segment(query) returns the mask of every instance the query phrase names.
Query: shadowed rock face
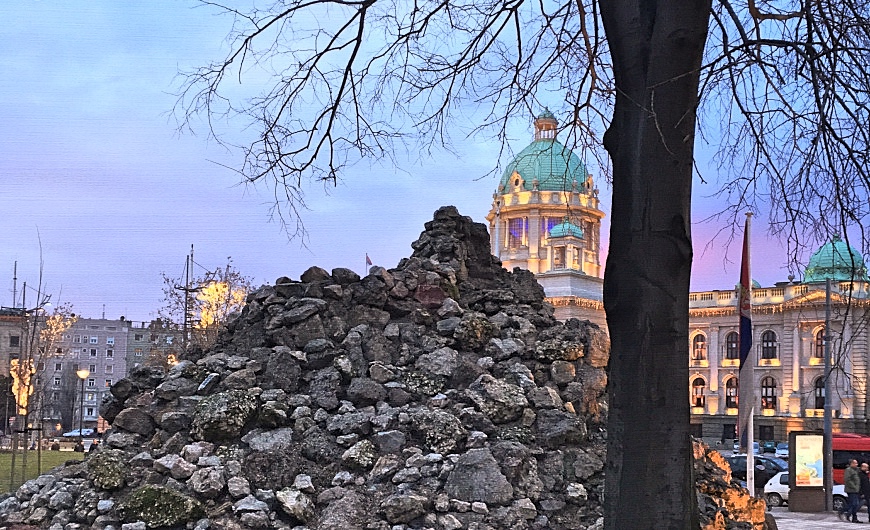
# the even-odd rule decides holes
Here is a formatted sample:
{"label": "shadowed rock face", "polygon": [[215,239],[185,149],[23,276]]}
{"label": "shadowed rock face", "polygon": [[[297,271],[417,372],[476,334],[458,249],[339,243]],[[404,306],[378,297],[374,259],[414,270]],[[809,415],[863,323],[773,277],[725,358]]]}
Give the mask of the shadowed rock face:
{"label": "shadowed rock face", "polygon": [[[101,409],[114,428],[101,449],[114,466],[120,459],[128,464],[106,478],[83,464],[69,465],[30,483],[0,501],[0,521],[60,530],[87,528],[210,528],[389,529],[393,528],[576,529],[601,526],[607,338],[595,325],[577,321],[558,323],[533,276],[525,271],[507,272],[490,253],[487,229],[449,207],[439,209],[413,246],[413,254],[393,269],[374,267],[362,278],[351,270],[309,268],[298,281],[283,278],[250,294],[244,311],[223,332],[215,347],[184,360],[164,375],[150,368],[137,369],[113,388],[114,399]],[[191,508],[167,513],[153,510],[148,500]]]}

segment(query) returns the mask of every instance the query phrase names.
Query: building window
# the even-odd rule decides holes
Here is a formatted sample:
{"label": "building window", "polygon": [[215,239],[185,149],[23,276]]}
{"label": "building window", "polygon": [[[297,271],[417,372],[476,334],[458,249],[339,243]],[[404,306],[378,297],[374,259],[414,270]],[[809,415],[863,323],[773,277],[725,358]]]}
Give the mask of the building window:
{"label": "building window", "polygon": [[823,359],[825,354],[825,329],[820,329],[816,334],[814,344],[813,357]]}
{"label": "building window", "polygon": [[726,382],[725,387],[726,395],[725,404],[726,408],[738,408],[738,379],[735,377],[730,377]]}
{"label": "building window", "polygon": [[775,332],[768,330],[762,334],[762,359],[777,359],[777,338]]}
{"label": "building window", "polygon": [[114,352],[114,350],[112,349],[108,349],[106,352],[106,358],[113,358]]}
{"label": "building window", "polygon": [[105,373],[108,374],[112,374],[113,372],[113,365],[107,365],[105,368]]}
{"label": "building window", "polygon": [[507,244],[509,248],[517,248],[526,245],[526,231],[527,225],[526,218],[515,218],[508,220],[508,237]]}
{"label": "building window", "polygon": [[561,218],[555,217],[546,217],[542,219],[542,239],[546,239],[549,235],[550,230],[555,226],[562,222]]}
{"label": "building window", "polygon": [[53,379],[54,385],[56,387],[61,385],[61,378],[59,377],[54,377],[54,381]]}
{"label": "building window", "polygon": [[94,401],[95,399],[95,393],[93,392],[87,392],[86,395],[86,400],[89,401]]}
{"label": "building window", "polygon": [[735,360],[739,359],[739,337],[738,333],[732,331],[727,334],[725,338],[725,358],[731,360]]}
{"label": "building window", "polygon": [[92,407],[86,407],[86,411],[85,415],[88,416],[94,416],[94,408]]}
{"label": "building window", "polygon": [[10,335],[9,338],[9,347],[12,348],[16,348],[20,347],[20,336],[16,335]]}
{"label": "building window", "polygon": [[824,409],[825,405],[825,382],[824,377],[820,377],[816,379],[814,387],[814,409]]}
{"label": "building window", "polygon": [[92,344],[98,344],[98,337],[94,336],[91,336],[89,340],[89,343]]}
{"label": "building window", "polygon": [[81,336],[79,335],[74,335],[73,340],[74,343],[81,343]]}
{"label": "building window", "polygon": [[107,341],[106,344],[108,345],[112,345],[112,347],[115,343],[115,341],[114,337],[107,337]]}
{"label": "building window", "polygon": [[143,355],[143,349],[141,348],[135,348],[134,352],[134,356],[137,357],[142,357]]}
{"label": "building window", "polygon": [[96,364],[90,364],[89,366],[89,370],[91,373],[95,373],[96,371]]}
{"label": "building window", "polygon": [[553,249],[553,269],[562,269],[566,268],[566,247],[557,247]]}
{"label": "building window", "polygon": [[96,383],[95,378],[89,378],[87,381],[87,386],[90,387],[95,387],[96,385]]}
{"label": "building window", "polygon": [[57,392],[52,392],[51,395],[51,401],[53,402],[57,402],[59,398],[59,393]]}
{"label": "building window", "polygon": [[142,334],[134,334],[134,341],[141,341],[144,339],[144,335]]}
{"label": "building window", "polygon": [[775,379],[773,377],[767,376],[762,379],[761,384],[761,406],[763,410],[776,410],[776,400],[777,402],[776,391],[777,387]]}
{"label": "building window", "polygon": [[91,348],[89,352],[90,356],[92,357],[96,357],[97,355],[97,349],[95,348]]}
{"label": "building window", "polygon": [[696,377],[692,382],[692,400],[691,402],[693,407],[705,407],[705,381],[700,377]]}
{"label": "building window", "polygon": [[54,366],[55,371],[61,371],[62,369],[62,363],[55,363]]}
{"label": "building window", "polygon": [[105,387],[111,387],[112,383],[112,379],[105,379]]}
{"label": "building window", "polygon": [[707,353],[706,338],[703,334],[699,333],[693,338],[692,349],[692,360],[707,360]]}
{"label": "building window", "polygon": [[45,362],[38,362],[37,365],[37,371],[41,372],[45,370]]}

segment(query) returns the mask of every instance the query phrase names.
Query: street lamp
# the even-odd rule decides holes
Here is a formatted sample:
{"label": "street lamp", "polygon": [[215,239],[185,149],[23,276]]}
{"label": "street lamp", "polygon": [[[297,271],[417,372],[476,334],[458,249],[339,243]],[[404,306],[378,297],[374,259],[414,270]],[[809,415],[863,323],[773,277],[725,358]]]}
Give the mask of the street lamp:
{"label": "street lamp", "polygon": [[79,438],[82,439],[83,435],[83,428],[84,406],[84,389],[85,379],[90,375],[90,371],[87,369],[80,369],[76,371],[76,375],[80,378],[81,382],[81,404],[80,417],[79,434]]}

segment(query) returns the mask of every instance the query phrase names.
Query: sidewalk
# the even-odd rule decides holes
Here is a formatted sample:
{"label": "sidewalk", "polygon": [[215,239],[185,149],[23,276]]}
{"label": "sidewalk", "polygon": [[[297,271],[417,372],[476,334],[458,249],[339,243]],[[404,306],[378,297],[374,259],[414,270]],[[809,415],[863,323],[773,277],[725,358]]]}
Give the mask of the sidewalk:
{"label": "sidewalk", "polygon": [[863,524],[854,524],[839,520],[838,515],[834,512],[807,513],[799,512],[790,512],[788,507],[777,507],[770,510],[774,517],[777,523],[778,530],[819,530],[821,529],[866,528],[870,530],[870,524],[868,524],[868,513],[864,511],[858,513],[859,519]]}

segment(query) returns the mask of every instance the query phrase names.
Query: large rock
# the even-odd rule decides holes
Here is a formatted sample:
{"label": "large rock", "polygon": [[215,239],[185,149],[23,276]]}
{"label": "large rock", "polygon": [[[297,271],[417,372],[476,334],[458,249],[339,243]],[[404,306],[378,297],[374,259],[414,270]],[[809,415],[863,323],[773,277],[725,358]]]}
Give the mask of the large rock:
{"label": "large rock", "polygon": [[191,427],[191,434],[196,438],[208,441],[217,442],[239,437],[243,428],[254,418],[258,403],[257,399],[246,392],[241,390],[230,390],[206,397],[196,407]]}
{"label": "large rock", "polygon": [[483,502],[489,504],[503,505],[508,504],[513,500],[513,487],[500,470],[498,463],[488,448],[479,448],[469,450],[459,458],[453,470],[449,473],[445,486],[445,491],[450,497],[469,502]]}
{"label": "large rock", "polygon": [[147,485],[133,491],[118,507],[118,511],[126,522],[143,521],[148,528],[183,527],[186,523],[197,520],[206,514],[201,503],[172,489],[155,485]]}

